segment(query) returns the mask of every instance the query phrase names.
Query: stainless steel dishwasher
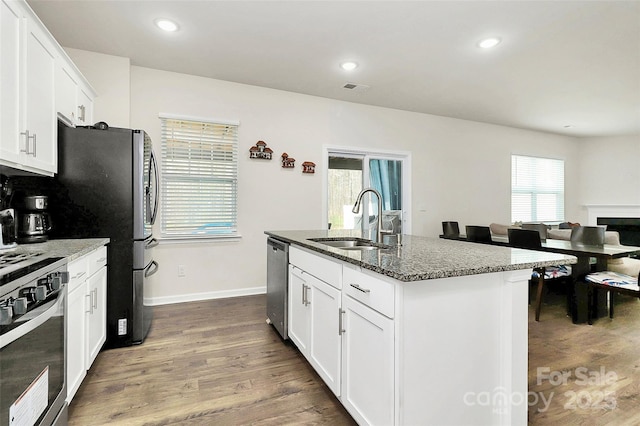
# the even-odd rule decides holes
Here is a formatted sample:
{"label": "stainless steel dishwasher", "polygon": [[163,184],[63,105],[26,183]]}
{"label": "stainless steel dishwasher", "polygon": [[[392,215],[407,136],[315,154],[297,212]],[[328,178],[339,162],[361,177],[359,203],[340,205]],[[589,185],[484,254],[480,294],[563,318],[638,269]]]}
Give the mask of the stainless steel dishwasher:
{"label": "stainless steel dishwasher", "polygon": [[289,251],[289,244],[279,240],[269,237],[267,243],[267,322],[272,324],[284,339],[288,339],[288,321],[287,317],[288,307],[288,273]]}

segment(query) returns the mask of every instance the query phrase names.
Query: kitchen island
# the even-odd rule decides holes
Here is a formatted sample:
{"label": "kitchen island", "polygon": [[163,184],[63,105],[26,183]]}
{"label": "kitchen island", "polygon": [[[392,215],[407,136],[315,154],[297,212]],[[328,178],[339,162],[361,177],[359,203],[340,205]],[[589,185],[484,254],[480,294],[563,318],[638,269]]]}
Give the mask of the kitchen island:
{"label": "kitchen island", "polygon": [[289,337],[359,424],[414,425],[527,424],[527,363],[528,283],[532,268],[576,263],[576,258],[572,256],[406,235],[401,246],[362,250],[337,248],[311,239],[337,239],[360,237],[358,231],[267,231],[269,236],[289,243]]}

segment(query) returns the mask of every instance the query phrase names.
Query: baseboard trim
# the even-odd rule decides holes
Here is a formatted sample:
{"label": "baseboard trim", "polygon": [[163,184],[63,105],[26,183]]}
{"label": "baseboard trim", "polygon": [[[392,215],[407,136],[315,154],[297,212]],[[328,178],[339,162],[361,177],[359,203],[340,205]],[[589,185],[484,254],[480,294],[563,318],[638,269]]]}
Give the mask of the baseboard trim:
{"label": "baseboard trim", "polygon": [[165,296],[149,298],[145,298],[144,301],[145,305],[152,306],[180,303],[199,301],[206,300],[246,296],[266,293],[266,287],[254,287],[252,288],[248,288],[233,290],[213,291],[215,292],[198,293],[170,296]]}

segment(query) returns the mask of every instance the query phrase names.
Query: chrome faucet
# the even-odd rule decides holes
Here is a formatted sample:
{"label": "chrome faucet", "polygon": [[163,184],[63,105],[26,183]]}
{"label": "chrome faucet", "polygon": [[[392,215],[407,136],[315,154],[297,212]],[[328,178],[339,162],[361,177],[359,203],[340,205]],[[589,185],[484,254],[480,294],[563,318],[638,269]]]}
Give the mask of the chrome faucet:
{"label": "chrome faucet", "polygon": [[377,196],[378,200],[377,230],[377,238],[375,242],[382,243],[382,197],[380,193],[376,189],[370,188],[364,188],[358,195],[352,211],[355,214],[359,213],[360,207],[364,194],[368,192],[372,192]]}

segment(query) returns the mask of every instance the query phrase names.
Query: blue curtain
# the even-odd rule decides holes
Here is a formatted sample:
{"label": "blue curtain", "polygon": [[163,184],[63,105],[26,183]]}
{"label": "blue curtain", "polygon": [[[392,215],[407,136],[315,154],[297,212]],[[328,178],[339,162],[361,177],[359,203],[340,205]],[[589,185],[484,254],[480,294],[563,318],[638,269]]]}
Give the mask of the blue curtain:
{"label": "blue curtain", "polygon": [[391,160],[371,159],[369,163],[370,169],[370,183],[373,188],[379,191],[383,199],[383,210],[401,210],[402,206],[402,172],[401,168],[402,162],[398,160]]}

